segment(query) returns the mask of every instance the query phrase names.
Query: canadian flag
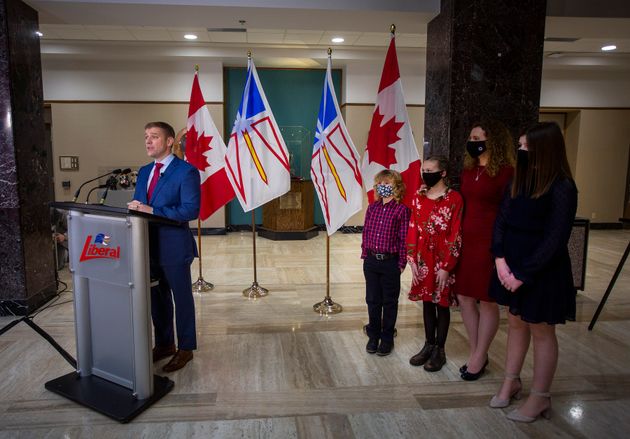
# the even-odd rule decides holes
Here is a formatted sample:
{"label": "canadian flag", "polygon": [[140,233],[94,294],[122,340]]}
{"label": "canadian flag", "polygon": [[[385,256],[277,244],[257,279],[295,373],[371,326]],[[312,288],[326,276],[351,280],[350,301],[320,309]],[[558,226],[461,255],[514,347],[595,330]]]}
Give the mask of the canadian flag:
{"label": "canadian flag", "polygon": [[234,198],[235,194],[226,174],[224,157],[226,153],[226,147],[214,123],[206,106],[200,87],[197,73],[195,73],[192,87],[187,124],[187,129],[185,149],[186,160],[199,170],[201,179],[201,198],[199,218],[205,220],[216,211]]}
{"label": "canadian flag", "polygon": [[421,163],[410,125],[400,76],[396,52],[394,35],[392,35],[382,74],[365,152],[362,164],[362,172],[365,187],[370,203],[374,200],[373,184],[375,175],[383,169],[390,169],[400,172],[406,187],[403,203],[410,207],[414,195],[421,183]]}

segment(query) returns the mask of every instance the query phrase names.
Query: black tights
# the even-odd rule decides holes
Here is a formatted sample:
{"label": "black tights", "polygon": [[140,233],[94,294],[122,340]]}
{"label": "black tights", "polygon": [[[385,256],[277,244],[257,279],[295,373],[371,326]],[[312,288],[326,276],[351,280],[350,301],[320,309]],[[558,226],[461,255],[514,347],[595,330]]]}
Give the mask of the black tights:
{"label": "black tights", "polygon": [[434,303],[425,301],[423,304],[423,315],[424,319],[426,340],[429,344],[433,345],[437,344],[439,348],[444,348],[446,342],[450,321],[450,311],[449,307],[444,307]]}

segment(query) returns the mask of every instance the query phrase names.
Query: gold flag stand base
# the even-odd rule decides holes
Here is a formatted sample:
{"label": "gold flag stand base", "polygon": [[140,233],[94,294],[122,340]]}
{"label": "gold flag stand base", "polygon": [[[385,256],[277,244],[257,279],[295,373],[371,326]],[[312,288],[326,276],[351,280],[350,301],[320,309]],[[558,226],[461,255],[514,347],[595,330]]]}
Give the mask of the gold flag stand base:
{"label": "gold flag stand base", "polygon": [[343,309],[340,304],[336,303],[328,296],[324,298],[324,300],[320,302],[313,305],[313,310],[318,313],[322,315],[335,314],[341,313]]}
{"label": "gold flag stand base", "polygon": [[330,239],[329,235],[326,235],[326,295],[323,301],[320,302],[313,305],[313,310],[321,315],[328,315],[341,313],[343,309],[341,305],[334,302],[330,296]]}
{"label": "gold flag stand base", "polygon": [[243,296],[251,299],[255,299],[267,296],[269,294],[269,290],[260,286],[255,280],[250,287],[243,290]]}
{"label": "gold flag stand base", "polygon": [[203,293],[208,292],[214,289],[214,285],[211,283],[204,280],[202,276],[198,276],[200,277],[192,284],[192,289],[193,293]]}

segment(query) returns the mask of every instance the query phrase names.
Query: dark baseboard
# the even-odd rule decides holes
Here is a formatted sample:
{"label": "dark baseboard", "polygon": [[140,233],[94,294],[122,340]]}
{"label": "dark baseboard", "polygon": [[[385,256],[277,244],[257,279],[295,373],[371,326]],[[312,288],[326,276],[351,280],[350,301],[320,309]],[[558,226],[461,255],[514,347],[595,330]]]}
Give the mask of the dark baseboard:
{"label": "dark baseboard", "polygon": [[[226,235],[227,233],[227,229],[225,228],[203,228],[202,226],[201,231],[201,235]],[[197,232],[197,228],[191,228],[192,231],[196,236]]]}
{"label": "dark baseboard", "polygon": [[[245,224],[241,225],[231,225],[227,226],[225,230],[229,233],[230,232],[252,231],[252,229],[251,225]],[[325,225],[319,224],[315,224],[314,227],[319,231],[325,231],[326,229]],[[256,226],[258,231],[258,227],[262,228],[262,224],[257,224]]]}
{"label": "dark baseboard", "polygon": [[590,224],[590,228],[594,230],[619,230],[623,228],[623,224],[620,222],[615,222],[597,223],[591,222]]}
{"label": "dark baseboard", "polygon": [[257,228],[258,236],[266,238],[272,240],[276,241],[295,240],[306,240],[311,239],[319,235],[319,231],[318,227],[313,227],[309,229],[305,230],[295,231],[275,231],[261,227]]}
{"label": "dark baseboard", "polygon": [[362,233],[363,229],[363,226],[342,226],[339,230],[341,233],[346,234]]}

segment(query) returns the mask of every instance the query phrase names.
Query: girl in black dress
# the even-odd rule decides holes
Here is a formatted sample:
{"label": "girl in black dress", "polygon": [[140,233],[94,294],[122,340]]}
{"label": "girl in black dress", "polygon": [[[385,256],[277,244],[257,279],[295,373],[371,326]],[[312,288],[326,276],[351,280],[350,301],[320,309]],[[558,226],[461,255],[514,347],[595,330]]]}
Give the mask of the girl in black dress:
{"label": "girl in black dress", "polygon": [[507,415],[509,419],[521,422],[533,422],[540,415],[549,418],[551,403],[549,391],[557,365],[558,347],[554,325],[575,319],[576,296],[567,246],[577,207],[577,190],[568,164],[563,136],[557,123],[544,122],[537,124],[521,137],[514,182],[505,196],[495,223],[492,247],[496,266],[490,286],[490,296],[500,304],[508,307],[508,335],[505,379],[499,391],[491,400],[490,406],[496,408],[508,406],[512,398],[518,398],[522,387],[519,375],[532,337],[534,348],[534,371],[531,391],[525,404]]}

